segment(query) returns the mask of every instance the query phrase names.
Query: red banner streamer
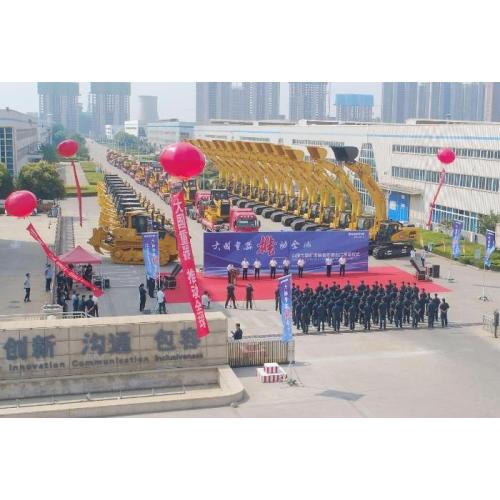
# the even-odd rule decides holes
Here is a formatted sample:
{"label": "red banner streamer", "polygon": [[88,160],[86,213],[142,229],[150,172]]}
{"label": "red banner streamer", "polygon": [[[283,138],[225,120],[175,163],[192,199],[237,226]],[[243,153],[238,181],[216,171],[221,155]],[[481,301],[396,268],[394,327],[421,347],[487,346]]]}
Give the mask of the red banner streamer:
{"label": "red banner streamer", "polygon": [[171,194],[170,201],[176,235],[180,261],[186,281],[186,285],[189,292],[190,300],[192,309],[195,316],[197,328],[197,337],[203,337],[209,334],[209,330],[202,302],[198,283],[188,227],[185,206],[183,191],[175,193]]}
{"label": "red banner streamer", "polygon": [[39,243],[47,257],[59,268],[64,272],[64,274],[70,277],[75,281],[80,283],[86,287],[92,290],[93,294],[97,297],[99,297],[103,294],[102,290],[86,280],[78,274],[65,265],[51,250],[43,240],[38,233],[32,224],[30,223],[26,229],[35,240]]}
{"label": "red banner streamer", "polygon": [[74,177],[78,202],[79,212],[79,217],[80,227],[82,227],[82,201],[81,190],[79,181],[76,170],[75,162],[71,161]]}

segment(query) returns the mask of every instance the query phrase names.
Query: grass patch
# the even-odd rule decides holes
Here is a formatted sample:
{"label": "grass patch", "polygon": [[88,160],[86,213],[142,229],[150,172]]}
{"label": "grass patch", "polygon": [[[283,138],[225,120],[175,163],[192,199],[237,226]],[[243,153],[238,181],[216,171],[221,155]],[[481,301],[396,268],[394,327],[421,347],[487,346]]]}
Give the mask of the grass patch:
{"label": "grass patch", "polygon": [[[81,187],[81,193],[82,197],[86,197],[97,196],[97,190],[95,185],[87,185],[89,186]],[[76,189],[75,185],[70,187],[66,187],[66,197],[76,197]]]}
{"label": "grass patch", "polygon": [[[432,245],[432,252],[446,258],[451,259],[451,236],[443,233],[425,230],[420,229],[421,240],[414,242],[414,247],[421,248],[427,246]],[[472,265],[479,268],[483,268],[483,258],[485,249],[484,245],[470,242],[462,239],[460,243],[461,254],[458,260],[462,263]],[[496,250],[491,256],[491,270],[496,271],[500,271],[500,251]],[[477,249],[480,249],[480,258],[476,260],[475,255]]]}
{"label": "grass patch", "polygon": [[104,174],[96,171],[97,166],[94,162],[88,161],[81,161],[80,164],[84,172],[86,177],[89,184],[95,186],[99,182],[104,182]]}

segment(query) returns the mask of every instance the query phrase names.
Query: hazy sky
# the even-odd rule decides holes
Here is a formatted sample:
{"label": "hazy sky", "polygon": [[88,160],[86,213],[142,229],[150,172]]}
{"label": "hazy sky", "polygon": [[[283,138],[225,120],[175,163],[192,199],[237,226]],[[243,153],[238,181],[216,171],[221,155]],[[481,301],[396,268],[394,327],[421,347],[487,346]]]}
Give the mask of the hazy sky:
{"label": "hazy sky", "polygon": [[[196,96],[195,83],[132,83],[131,110],[131,119],[135,119],[137,110],[137,95],[158,95],[158,105],[160,118],[177,118],[187,121],[194,121],[196,112]],[[0,108],[8,107],[21,112],[38,112],[38,99],[36,83],[0,83]],[[332,95],[339,93],[366,93],[375,95],[375,115],[380,117],[381,83],[331,83]],[[288,84],[282,82],[280,96],[280,113],[288,115]],[[88,94],[90,87],[90,83],[80,83],[80,101],[85,109],[87,108]]]}

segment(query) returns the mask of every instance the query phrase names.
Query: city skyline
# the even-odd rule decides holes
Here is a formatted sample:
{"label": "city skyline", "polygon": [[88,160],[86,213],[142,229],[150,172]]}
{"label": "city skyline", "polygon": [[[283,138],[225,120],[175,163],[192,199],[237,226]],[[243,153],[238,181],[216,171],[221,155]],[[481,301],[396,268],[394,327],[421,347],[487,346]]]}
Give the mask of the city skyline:
{"label": "city skyline", "polygon": [[[139,95],[145,95],[158,96],[158,110],[160,119],[175,118],[184,121],[196,121],[196,82],[157,83],[147,82],[132,82],[132,93],[130,103],[130,119],[137,119],[139,110]],[[10,83],[3,81],[0,85],[0,108],[10,108],[25,113],[39,112],[38,105],[37,82]],[[374,98],[374,117],[380,117],[381,95],[381,83],[376,82],[372,83],[366,82],[353,83],[341,82],[330,82],[330,104],[326,114],[331,113],[335,114],[334,97],[336,93],[353,93],[372,94]],[[288,107],[289,99],[288,83],[281,82],[280,87],[280,113],[288,117],[289,113]],[[83,110],[87,112],[90,89],[90,82],[80,82],[80,90],[79,103],[83,106]]]}

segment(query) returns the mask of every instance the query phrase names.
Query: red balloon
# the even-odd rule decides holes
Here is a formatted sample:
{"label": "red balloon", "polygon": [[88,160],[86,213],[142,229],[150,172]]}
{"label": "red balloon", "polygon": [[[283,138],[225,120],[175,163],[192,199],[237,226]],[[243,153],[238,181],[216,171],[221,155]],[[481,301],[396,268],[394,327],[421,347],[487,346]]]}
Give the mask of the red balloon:
{"label": "red balloon", "polygon": [[166,172],[175,177],[185,180],[200,175],[205,166],[205,158],[201,151],[196,147],[186,142],[182,142],[164,148],[160,155],[160,162]]}
{"label": "red balloon", "polygon": [[453,150],[449,148],[443,148],[438,151],[437,156],[440,162],[444,163],[445,164],[449,164],[453,163],[456,157],[456,156]]}
{"label": "red balloon", "polygon": [[79,146],[78,142],[74,140],[70,139],[60,142],[57,147],[57,151],[59,155],[65,157],[69,157],[73,156],[78,152]]}
{"label": "red balloon", "polygon": [[10,194],[5,201],[5,210],[9,215],[18,217],[23,218],[33,213],[33,212],[37,205],[37,198],[32,192],[24,190],[19,190],[21,191],[16,191]]}

